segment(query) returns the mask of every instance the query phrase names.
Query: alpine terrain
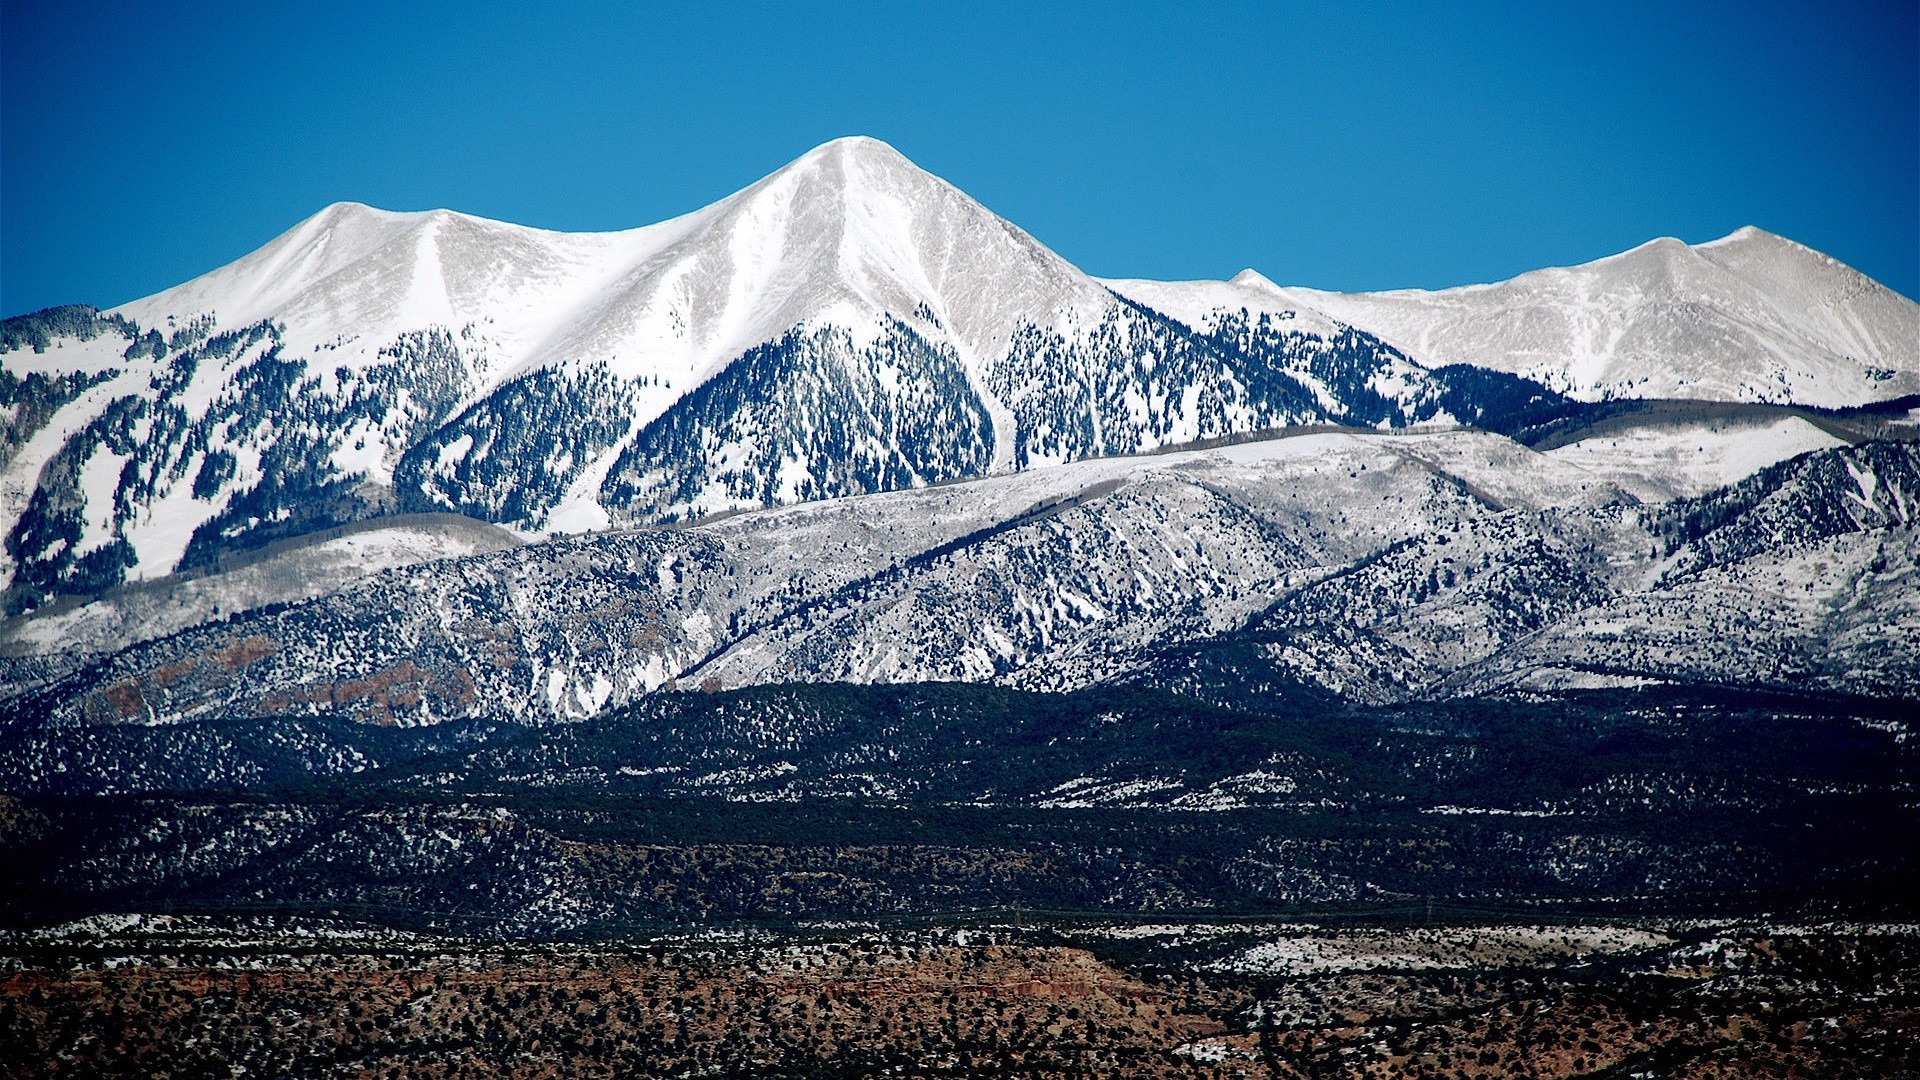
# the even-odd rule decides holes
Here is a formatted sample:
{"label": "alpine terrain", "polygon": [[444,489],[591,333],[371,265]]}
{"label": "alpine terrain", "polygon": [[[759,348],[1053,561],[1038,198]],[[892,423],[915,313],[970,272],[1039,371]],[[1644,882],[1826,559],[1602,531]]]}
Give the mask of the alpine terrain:
{"label": "alpine terrain", "polygon": [[[1454,289],[1346,295],[1275,284],[1251,269],[1227,281],[1097,280],[878,140],[836,139],[708,208],[624,233],[561,234],[462,215],[333,204],[230,266],[119,308],[57,307],[0,322],[0,925],[8,946],[0,1053],[93,1074],[119,1058],[180,1072],[456,1074],[504,1047],[539,1070],[666,1074],[1348,1075],[1375,1068],[1438,1075],[1849,1075],[1896,1071],[1919,1004],[1920,844],[1920,306],[1820,253],[1752,227],[1701,245],[1663,238],[1591,263]],[[205,1061],[166,1037],[180,1016],[227,1041]],[[235,964],[272,969],[222,997]]]}

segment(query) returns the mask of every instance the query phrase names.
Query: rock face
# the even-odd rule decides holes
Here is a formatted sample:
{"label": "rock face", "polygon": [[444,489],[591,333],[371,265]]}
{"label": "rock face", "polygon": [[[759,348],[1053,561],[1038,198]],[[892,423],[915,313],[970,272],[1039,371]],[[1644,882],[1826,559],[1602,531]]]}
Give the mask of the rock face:
{"label": "rock face", "polygon": [[1350,297],[1275,288],[1253,273],[1226,283],[1098,282],[883,143],[858,137],[828,143],[735,195],[679,219],[620,233],[563,235],[442,211],[406,214],[335,204],[232,265],[110,312],[60,307],[0,325],[0,575],[7,614],[178,572],[202,572],[232,553],[395,512],[463,514],[535,537],[899,489],[1299,424],[1470,424],[1510,434],[1537,433],[1581,415],[1581,399],[1622,393],[1846,406],[1917,390],[1914,305],[1818,254],[1754,230],[1696,249],[1663,240],[1601,263],[1463,291]]}

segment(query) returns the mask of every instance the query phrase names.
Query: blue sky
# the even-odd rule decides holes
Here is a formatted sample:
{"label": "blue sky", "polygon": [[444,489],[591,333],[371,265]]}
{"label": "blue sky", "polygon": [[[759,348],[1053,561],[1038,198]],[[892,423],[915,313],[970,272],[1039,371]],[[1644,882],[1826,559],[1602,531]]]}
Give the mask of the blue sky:
{"label": "blue sky", "polygon": [[7,0],[0,21],[0,315],[73,301],[111,307],[236,259],[332,200],[353,199],[392,209],[450,208],[555,229],[614,229],[649,223],[714,201],[833,136],[864,133],[885,139],[1097,276],[1220,277],[1252,265],[1278,281],[1345,290],[1468,283],[1599,257],[1661,234],[1701,242],[1752,222],[1824,250],[1911,296],[1920,292],[1920,35],[1914,3],[1343,3],[1234,5],[812,4],[197,3]]}

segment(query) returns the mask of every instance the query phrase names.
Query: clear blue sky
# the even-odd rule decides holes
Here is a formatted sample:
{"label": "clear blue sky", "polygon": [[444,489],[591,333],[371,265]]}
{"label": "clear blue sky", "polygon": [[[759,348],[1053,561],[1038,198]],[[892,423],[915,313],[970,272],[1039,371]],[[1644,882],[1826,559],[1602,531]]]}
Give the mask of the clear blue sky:
{"label": "clear blue sky", "polygon": [[1278,281],[1346,290],[1469,283],[1601,256],[1662,234],[1700,242],[1751,222],[1825,250],[1912,297],[1920,291],[1920,38],[1914,2],[1834,2],[1193,5],[803,4],[204,3],[5,0],[0,30],[0,315],[71,301],[111,306],[182,281],[246,253],[327,203],[348,198],[395,210],[445,207],[538,226],[592,231],[650,223],[716,200],[835,135],[880,136],[1098,276],[1218,277],[1252,265]]}

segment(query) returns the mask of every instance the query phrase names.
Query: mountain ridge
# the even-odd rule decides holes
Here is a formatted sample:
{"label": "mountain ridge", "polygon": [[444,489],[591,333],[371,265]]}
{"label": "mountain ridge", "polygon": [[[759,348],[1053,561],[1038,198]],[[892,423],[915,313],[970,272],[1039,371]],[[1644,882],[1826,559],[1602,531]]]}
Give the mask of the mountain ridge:
{"label": "mountain ridge", "polygon": [[1920,390],[1920,306],[1823,253],[1748,224],[1719,239],[1693,245],[1663,236],[1588,263],[1529,271],[1506,281],[1441,289],[1341,294],[1297,287],[1279,289],[1288,300],[1373,332],[1426,364],[1471,363],[1534,378],[1584,401],[1614,396],[1700,398],[1839,407],[1904,396]]}
{"label": "mountain ridge", "polygon": [[1685,682],[1913,699],[1920,626],[1913,603],[1920,472],[1913,443],[1879,441],[1807,452],[1708,495],[1648,507],[1584,470],[1486,433],[1319,434],[1147,457],[1098,460],[945,486],[764,510],[685,529],[613,532],[398,568],[310,599],[240,613],[112,653],[0,660],[0,715],[28,727],[318,716],[410,725],[470,719],[541,724],[591,716],[667,689],[791,682],[982,681],[1037,691],[1135,683],[1237,708],[1308,692],[1372,704],[1465,694],[1524,695],[1533,687]]}

